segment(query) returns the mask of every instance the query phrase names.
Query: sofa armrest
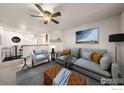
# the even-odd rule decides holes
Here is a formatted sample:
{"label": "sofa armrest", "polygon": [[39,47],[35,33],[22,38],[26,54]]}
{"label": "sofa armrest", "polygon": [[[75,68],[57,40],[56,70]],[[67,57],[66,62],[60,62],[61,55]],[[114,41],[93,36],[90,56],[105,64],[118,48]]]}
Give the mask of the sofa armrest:
{"label": "sofa armrest", "polygon": [[56,54],[56,57],[62,56],[63,54],[63,52],[62,51],[58,51]]}
{"label": "sofa armrest", "polygon": [[119,67],[117,63],[112,63],[111,67],[112,65],[111,70],[112,79],[113,78],[118,78],[119,76],[119,71],[120,73],[119,68]]}

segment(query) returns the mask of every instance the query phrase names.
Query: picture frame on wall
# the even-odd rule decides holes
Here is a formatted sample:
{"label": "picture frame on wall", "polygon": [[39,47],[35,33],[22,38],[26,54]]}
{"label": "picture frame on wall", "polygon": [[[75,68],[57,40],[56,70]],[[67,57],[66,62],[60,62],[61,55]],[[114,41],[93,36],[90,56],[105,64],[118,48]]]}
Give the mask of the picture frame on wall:
{"label": "picture frame on wall", "polygon": [[99,43],[99,27],[93,27],[95,28],[84,29],[86,30],[81,30],[76,32],[76,43],[84,43],[97,44]]}

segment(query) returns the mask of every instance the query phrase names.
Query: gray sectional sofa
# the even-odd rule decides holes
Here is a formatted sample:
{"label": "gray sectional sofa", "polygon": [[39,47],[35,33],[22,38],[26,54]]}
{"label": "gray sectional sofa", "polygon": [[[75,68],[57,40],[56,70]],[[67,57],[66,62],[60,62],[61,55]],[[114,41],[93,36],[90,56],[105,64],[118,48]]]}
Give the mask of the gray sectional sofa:
{"label": "gray sectional sofa", "polygon": [[[108,54],[106,49],[93,49],[77,48],[72,48],[68,49],[71,50],[71,56],[73,56],[73,60],[71,68],[72,69],[81,73],[88,76],[100,81],[101,78],[116,78],[118,77],[118,73],[119,71],[117,67],[117,64],[113,62],[112,62],[111,58]],[[100,60],[100,64],[98,64],[92,61],[90,57],[90,56],[94,51],[99,53],[103,56],[102,57]],[[56,62],[61,64],[64,65],[65,63],[64,59],[69,55],[63,55],[63,52],[61,51],[60,50],[57,54]]]}

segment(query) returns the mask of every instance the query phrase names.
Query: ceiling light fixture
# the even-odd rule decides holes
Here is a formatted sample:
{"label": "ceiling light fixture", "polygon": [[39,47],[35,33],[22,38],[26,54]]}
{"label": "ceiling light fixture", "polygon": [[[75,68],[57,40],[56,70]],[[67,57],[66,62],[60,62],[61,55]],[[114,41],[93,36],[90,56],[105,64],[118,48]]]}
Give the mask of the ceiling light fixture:
{"label": "ceiling light fixture", "polygon": [[49,14],[45,14],[44,17],[45,22],[46,21],[50,21],[51,20],[51,16]]}
{"label": "ceiling light fixture", "polygon": [[41,6],[39,5],[41,4],[33,4],[37,7],[38,11],[39,9],[40,11],[43,15],[31,15],[29,16],[35,17],[39,17],[44,19],[44,24],[46,24],[50,21],[55,22],[53,23],[59,24],[59,22],[53,18],[57,17],[62,15],[61,14],[60,12],[56,12],[54,13],[47,10],[43,10]]}

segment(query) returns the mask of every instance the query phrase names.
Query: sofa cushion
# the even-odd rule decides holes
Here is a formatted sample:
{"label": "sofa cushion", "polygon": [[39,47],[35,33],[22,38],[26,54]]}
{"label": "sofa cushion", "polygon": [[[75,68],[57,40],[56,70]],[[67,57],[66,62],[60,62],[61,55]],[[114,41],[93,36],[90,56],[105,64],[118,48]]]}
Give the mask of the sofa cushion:
{"label": "sofa cushion", "polygon": [[77,48],[71,48],[71,55],[77,58],[79,57],[79,49]]}
{"label": "sofa cushion", "polygon": [[93,72],[104,76],[107,77],[111,77],[110,73],[111,72],[107,71],[101,69],[99,64],[97,64],[92,61],[87,60],[82,58],[79,59],[74,62],[74,65],[81,67],[83,69],[84,68],[85,69]]}
{"label": "sofa cushion", "polygon": [[44,49],[43,51],[42,49],[42,54],[48,54],[48,51]]}
{"label": "sofa cushion", "polygon": [[77,58],[79,57],[79,48],[65,48],[71,50],[71,55]]}
{"label": "sofa cushion", "polygon": [[88,51],[84,51],[83,54],[82,58],[86,59],[91,60],[91,56],[92,52]]}
{"label": "sofa cushion", "polygon": [[34,49],[33,51],[35,55],[38,55],[42,53],[43,52],[42,49]]}
{"label": "sofa cushion", "polygon": [[48,57],[44,54],[38,54],[40,55],[36,55],[36,61],[39,61],[43,59],[46,59]]}
{"label": "sofa cushion", "polygon": [[94,51],[100,53],[102,55],[108,52],[107,51],[106,49],[91,49],[81,48],[80,51],[80,57],[84,58],[83,57],[83,52],[87,51],[93,53]]}
{"label": "sofa cushion", "polygon": [[107,56],[103,56],[100,60],[100,65],[101,69],[106,70],[108,70],[109,69],[112,62],[112,61],[111,57]]}

